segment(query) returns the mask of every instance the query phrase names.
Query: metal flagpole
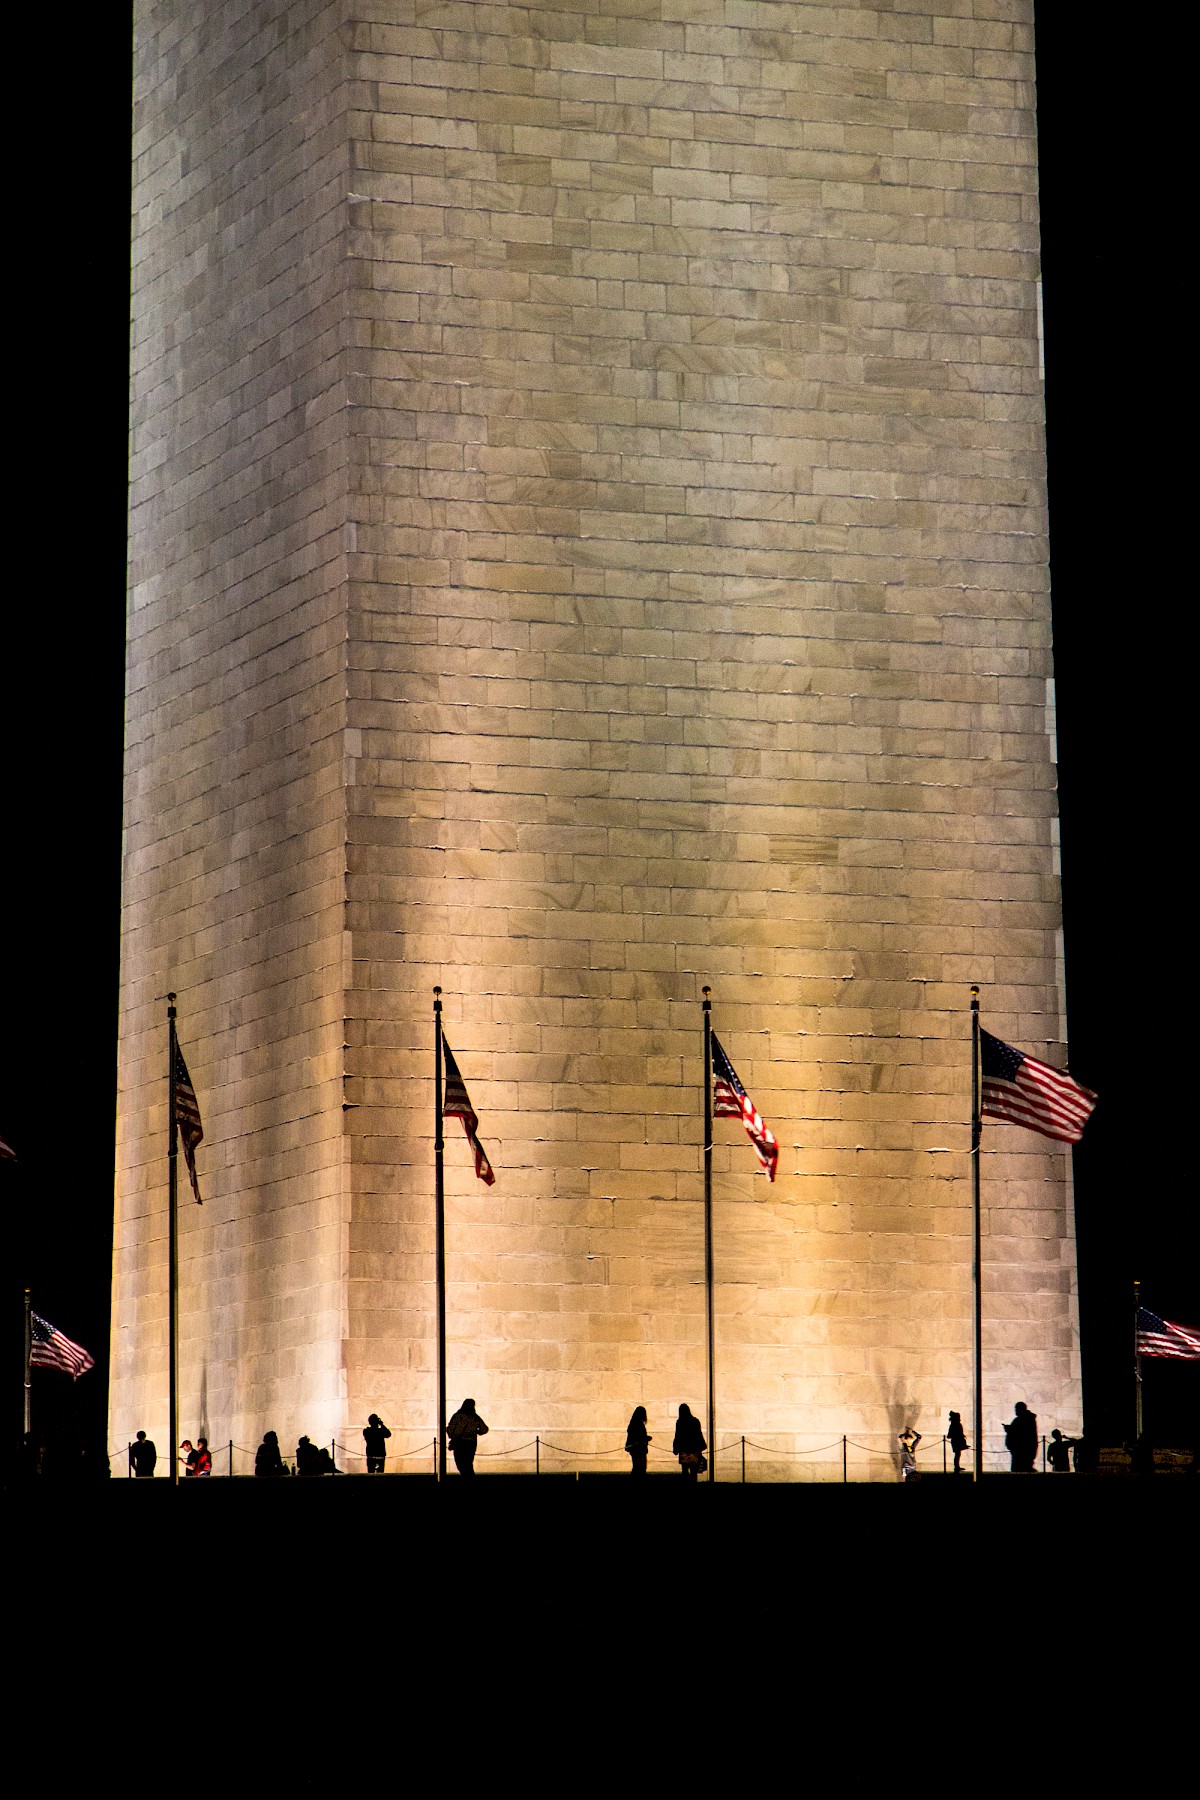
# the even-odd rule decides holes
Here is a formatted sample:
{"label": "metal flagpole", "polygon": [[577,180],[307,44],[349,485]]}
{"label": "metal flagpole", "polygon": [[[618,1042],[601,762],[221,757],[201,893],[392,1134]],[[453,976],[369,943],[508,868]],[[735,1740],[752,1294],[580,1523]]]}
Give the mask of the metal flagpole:
{"label": "metal flagpole", "polygon": [[434,986],[435,1057],[435,1236],[437,1335],[437,1470],[440,1482],[446,1479],[446,1339],[444,1179],[442,1014],[441,987]]}
{"label": "metal flagpole", "polygon": [[981,1181],[980,1038],[979,987],[971,985],[972,1043],[972,1108],[971,1153],[973,1196],[973,1294],[974,1308],[973,1381],[974,1475],[977,1482],[983,1473],[983,1394],[981,1216]]}
{"label": "metal flagpole", "polygon": [[31,1291],[27,1286],[24,1291],[24,1421],[23,1428],[26,1439],[32,1431],[31,1414],[31,1366],[32,1344],[32,1314]]}
{"label": "metal flagpole", "polygon": [[715,1483],[716,1443],[715,1397],[714,1263],[713,1254],[712,1185],[712,1128],[713,1124],[712,1089],[711,1014],[710,987],[702,988],[703,998],[704,1116],[704,1215],[707,1342],[707,1409],[709,1480]]}
{"label": "metal flagpole", "polygon": [[1133,1280],[1133,1316],[1135,1399],[1135,1441],[1143,1435],[1143,1394],[1140,1340],[1138,1325],[1138,1317],[1140,1309],[1140,1281]]}
{"label": "metal flagpole", "polygon": [[169,1235],[169,1420],[171,1482],[178,1485],[178,1258],[177,1174],[178,1140],[176,1089],[177,1038],[176,1029],[176,994],[168,992],[169,1064],[168,1125],[169,1140],[168,1163]]}

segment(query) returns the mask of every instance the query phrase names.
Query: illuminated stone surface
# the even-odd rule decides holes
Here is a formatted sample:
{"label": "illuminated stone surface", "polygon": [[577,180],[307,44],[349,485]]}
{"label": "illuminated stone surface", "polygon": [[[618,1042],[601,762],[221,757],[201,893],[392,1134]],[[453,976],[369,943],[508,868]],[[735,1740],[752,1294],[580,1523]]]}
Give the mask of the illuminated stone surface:
{"label": "illuminated stone surface", "polygon": [[[726,0],[589,0],[588,5],[214,4],[194,23],[163,3],[138,11],[129,726],[111,1430],[165,1432],[165,1002],[170,987],[205,1121],[201,1209],[182,1204],[182,1427],[252,1448],[265,1428],[351,1442],[374,1409],[413,1447],[433,1434],[432,984],[445,987],[445,1021],[499,1179],[485,1190],[455,1121],[447,1129],[450,1394],[474,1393],[501,1449],[539,1433],[576,1446],[618,1443],[639,1400],[662,1448],[679,1399],[704,1407],[699,987],[713,985],[715,1029],[784,1149],[769,1189],[738,1126],[719,1123],[716,1163],[720,1431],[812,1444],[970,1413],[969,981],[980,981],[992,1030],[1063,1062],[1042,407],[1036,329],[1038,254],[1031,0],[938,0],[822,7]],[[1068,1153],[1028,1133],[986,1128],[988,1421],[1023,1395],[1049,1425],[1080,1423]]]}

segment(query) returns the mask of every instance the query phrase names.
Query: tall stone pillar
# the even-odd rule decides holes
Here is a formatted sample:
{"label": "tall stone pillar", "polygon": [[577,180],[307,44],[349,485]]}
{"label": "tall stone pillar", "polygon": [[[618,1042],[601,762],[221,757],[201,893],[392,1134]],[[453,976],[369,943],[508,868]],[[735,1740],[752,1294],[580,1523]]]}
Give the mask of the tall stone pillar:
{"label": "tall stone pillar", "polygon": [[[502,1449],[540,1432],[580,1448],[618,1443],[633,1405],[646,1403],[661,1447],[679,1400],[704,1400],[700,985],[713,986],[715,1029],[784,1148],[770,1188],[737,1126],[721,1124],[715,1162],[719,1422],[794,1449],[970,1413],[969,982],[981,983],[988,1026],[1050,1061],[1064,1061],[1042,405],[1037,334],[1038,237],[1031,0],[931,0],[823,8],[733,0],[591,0],[576,7],[333,0],[252,8],[214,0],[198,18],[151,3],[138,20],[129,722],[112,1416],[116,1437],[165,1413],[165,992],[171,988],[204,1118],[203,1209],[184,1209],[183,1419],[212,1438],[350,1434],[375,1409],[413,1450],[433,1433],[432,984],[498,1176],[485,1190],[452,1121],[447,1136],[450,1392],[474,1394]],[[1080,1422],[1069,1153],[1048,1141],[989,1124],[984,1168],[988,1414],[994,1428],[1015,1397],[1069,1425]]]}

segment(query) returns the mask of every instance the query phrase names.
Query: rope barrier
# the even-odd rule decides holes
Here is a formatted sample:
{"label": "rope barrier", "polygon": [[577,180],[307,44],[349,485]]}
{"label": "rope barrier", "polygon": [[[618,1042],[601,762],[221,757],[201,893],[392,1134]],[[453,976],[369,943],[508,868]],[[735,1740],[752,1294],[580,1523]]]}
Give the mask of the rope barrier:
{"label": "rope barrier", "polygon": [[492,1458],[503,1457],[517,1454],[530,1448],[534,1448],[537,1440],[530,1440],[526,1443],[510,1449],[498,1451],[477,1451],[477,1456]]}

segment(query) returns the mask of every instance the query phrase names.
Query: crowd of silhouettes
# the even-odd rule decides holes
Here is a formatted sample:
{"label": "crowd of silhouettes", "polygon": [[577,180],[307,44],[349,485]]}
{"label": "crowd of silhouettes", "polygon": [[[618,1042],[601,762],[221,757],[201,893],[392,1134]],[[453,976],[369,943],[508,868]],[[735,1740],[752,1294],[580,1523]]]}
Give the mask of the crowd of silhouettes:
{"label": "crowd of silhouettes", "polygon": [[[474,1399],[468,1396],[447,1423],[447,1440],[458,1473],[472,1478],[479,1438],[490,1429],[477,1410]],[[694,1482],[708,1469],[707,1446],[700,1423],[686,1403],[679,1406],[672,1447],[685,1480]],[[1037,1417],[1023,1401],[1017,1401],[1013,1419],[1003,1428],[1012,1473],[1033,1473],[1039,1444]],[[1044,1453],[1052,1473],[1093,1472],[1095,1464],[1083,1436],[1069,1437],[1056,1427]],[[650,1442],[647,1409],[639,1404],[630,1417],[624,1446],[634,1477],[646,1476]],[[296,1447],[294,1473],[304,1477],[338,1473],[331,1451],[302,1435]],[[384,1474],[390,1430],[374,1412],[363,1429],[367,1474]],[[256,1453],[254,1476],[271,1478],[289,1475],[275,1431],[267,1431]],[[205,1437],[184,1441],[180,1447],[186,1478],[212,1476],[212,1459]],[[156,1446],[139,1430],[129,1452],[131,1473],[140,1479],[154,1476],[157,1460]],[[916,1450],[922,1436],[909,1424],[898,1436],[901,1481],[917,1478]],[[961,1458],[969,1447],[959,1412],[950,1410],[944,1441],[953,1454],[953,1474],[962,1473]],[[1153,1473],[1153,1448],[1144,1432],[1130,1450],[1134,1473]]]}

